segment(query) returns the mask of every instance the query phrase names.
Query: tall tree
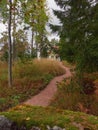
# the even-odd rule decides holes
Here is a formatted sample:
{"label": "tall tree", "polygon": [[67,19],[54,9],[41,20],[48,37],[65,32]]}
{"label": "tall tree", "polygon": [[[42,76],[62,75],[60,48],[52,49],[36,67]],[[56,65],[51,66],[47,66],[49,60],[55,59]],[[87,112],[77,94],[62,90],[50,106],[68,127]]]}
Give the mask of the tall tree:
{"label": "tall tree", "polygon": [[13,43],[12,50],[13,54],[12,59],[13,57],[13,63],[15,61],[16,57],[16,36],[15,38],[17,25],[16,23],[16,19],[17,15],[16,17],[17,11],[16,13],[17,9],[16,7],[17,5],[17,1],[15,0],[13,2],[13,3],[12,7],[13,5],[12,10],[12,22],[13,30],[12,34],[13,38]]}
{"label": "tall tree", "polygon": [[42,44],[44,40],[45,34],[46,36],[46,31],[45,27],[48,20],[48,16],[46,14],[46,6],[45,4],[46,0],[34,0],[33,2],[31,0],[25,1],[21,4],[25,5],[23,6],[24,14],[24,22],[28,25],[27,30],[29,26],[29,29],[30,27],[32,32],[32,36],[31,51],[31,55],[34,53],[32,52],[34,49],[34,44],[35,44],[37,52],[38,52],[38,49],[39,51],[41,47],[42,49],[43,44]]}
{"label": "tall tree", "polygon": [[[69,0],[63,1],[65,0],[55,0],[58,6],[59,5],[61,8],[61,10],[54,10],[54,14],[59,18],[61,23],[61,27],[56,27],[58,26],[52,27],[54,31],[58,31],[60,35],[60,51],[61,57],[62,59],[66,59],[77,64],[77,68],[81,69],[79,70],[82,71],[95,71],[95,67],[97,71],[98,69],[98,54],[96,50],[98,49],[97,36],[94,27],[96,26],[97,28],[98,24],[97,19],[98,21],[97,10],[95,13],[94,9],[96,8],[97,4],[92,0],[78,0],[80,1]],[[93,49],[96,48],[94,47],[95,45],[93,44],[96,44],[97,49]],[[92,14],[94,13],[95,15]],[[95,41],[93,40],[96,39]],[[94,48],[92,49],[90,48]]]}
{"label": "tall tree", "polygon": [[9,0],[9,16],[8,29],[8,36],[9,40],[8,45],[9,49],[9,53],[8,66],[8,76],[9,80],[8,78],[9,86],[10,88],[12,85],[12,43],[11,34],[11,30],[12,16],[12,0]]}

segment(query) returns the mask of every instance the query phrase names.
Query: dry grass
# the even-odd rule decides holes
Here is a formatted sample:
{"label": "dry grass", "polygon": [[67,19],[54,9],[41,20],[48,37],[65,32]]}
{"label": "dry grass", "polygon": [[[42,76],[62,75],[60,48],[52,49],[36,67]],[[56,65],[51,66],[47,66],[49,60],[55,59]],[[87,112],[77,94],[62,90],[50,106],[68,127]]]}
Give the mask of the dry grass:
{"label": "dry grass", "polygon": [[24,62],[18,62],[14,64],[13,69],[13,87],[11,88],[8,87],[7,74],[8,76],[7,63],[1,62],[0,65],[0,110],[3,110],[9,107],[11,107],[29,98],[39,92],[43,89],[45,88],[45,87],[50,81],[54,76],[57,76],[62,74],[65,73],[59,62],[57,61],[45,59],[37,60],[36,58],[35,60]]}
{"label": "dry grass", "polygon": [[[65,80],[59,84],[58,85],[58,93],[56,94],[54,99],[52,100],[51,105],[57,108],[61,109],[65,109],[75,111],[80,111],[91,114],[96,115],[98,116],[98,94],[97,97],[94,93],[92,94],[85,94],[82,89],[82,86],[80,86],[79,82],[77,78],[78,77],[74,77],[74,78],[70,80],[70,79]],[[69,80],[71,81],[68,81]]]}
{"label": "dry grass", "polygon": [[60,62],[53,60],[46,59],[42,59],[38,60],[36,59],[31,61],[24,63],[26,64],[22,63],[16,63],[15,68],[14,66],[13,71],[15,79],[20,78],[18,79],[23,78],[28,78],[30,80],[32,77],[32,80],[37,80],[42,78],[43,77],[48,75],[55,76],[61,75],[65,73],[65,71],[62,67],[60,63]]}
{"label": "dry grass", "polygon": [[61,65],[59,61],[47,59],[43,59],[39,60],[35,59],[34,61],[34,65],[38,67],[36,68],[39,68],[42,73],[43,71],[47,73],[51,73],[55,76],[59,75],[62,74],[60,75],[64,74],[65,70],[61,67]]}
{"label": "dry grass", "polygon": [[5,62],[0,62],[0,81],[3,80],[7,79],[7,63]]}

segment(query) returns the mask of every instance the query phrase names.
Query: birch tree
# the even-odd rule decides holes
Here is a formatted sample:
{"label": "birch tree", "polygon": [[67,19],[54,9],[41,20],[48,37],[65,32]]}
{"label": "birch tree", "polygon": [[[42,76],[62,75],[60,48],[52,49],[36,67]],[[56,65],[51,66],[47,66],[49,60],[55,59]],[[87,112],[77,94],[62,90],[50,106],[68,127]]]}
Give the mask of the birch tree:
{"label": "birch tree", "polygon": [[36,49],[36,53],[39,52],[40,52],[40,50],[42,47],[44,43],[43,43],[45,35],[46,35],[46,31],[45,27],[47,22],[48,22],[48,16],[46,14],[47,8],[45,2],[46,4],[46,0],[38,0],[30,1],[32,0],[29,0],[25,1],[21,1],[22,3],[22,7],[24,12],[23,16],[24,14],[24,22],[28,25],[27,29],[30,28],[32,32],[31,49],[31,56],[33,53],[34,45],[35,43]]}
{"label": "birch tree", "polygon": [[8,61],[8,77],[9,87],[13,86],[12,85],[12,44],[11,31],[12,15],[12,0],[9,0],[9,11],[8,24],[8,48],[9,46],[8,51],[9,56]]}

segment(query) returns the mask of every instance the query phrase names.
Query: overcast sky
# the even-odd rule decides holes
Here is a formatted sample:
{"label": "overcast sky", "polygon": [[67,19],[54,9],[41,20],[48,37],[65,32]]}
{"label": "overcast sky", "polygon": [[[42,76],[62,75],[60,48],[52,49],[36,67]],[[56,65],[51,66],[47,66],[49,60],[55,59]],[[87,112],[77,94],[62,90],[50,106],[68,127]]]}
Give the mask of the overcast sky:
{"label": "overcast sky", "polygon": [[51,21],[55,24],[58,24],[59,22],[60,21],[56,18],[57,17],[53,15],[53,13],[52,9],[59,9],[59,8],[56,4],[54,0],[47,0],[47,3],[51,17]]}
{"label": "overcast sky", "polygon": [[[49,22],[53,24],[59,24],[59,21],[56,16],[55,17],[52,10],[55,9],[60,9],[56,4],[54,0],[47,0],[47,5],[49,9],[50,17],[50,18]],[[59,37],[55,34],[50,33],[52,34],[49,36],[49,40],[53,39],[51,38],[55,38],[59,39]],[[49,31],[49,28],[48,29]]]}

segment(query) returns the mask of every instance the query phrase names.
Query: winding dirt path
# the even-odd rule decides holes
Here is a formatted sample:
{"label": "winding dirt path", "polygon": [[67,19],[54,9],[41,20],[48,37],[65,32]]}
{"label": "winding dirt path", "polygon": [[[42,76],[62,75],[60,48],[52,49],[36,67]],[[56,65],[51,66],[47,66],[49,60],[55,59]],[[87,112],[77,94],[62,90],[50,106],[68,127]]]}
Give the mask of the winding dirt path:
{"label": "winding dirt path", "polygon": [[62,66],[65,70],[66,73],[64,75],[56,77],[47,85],[47,87],[38,94],[34,96],[30,99],[25,102],[24,104],[26,104],[34,106],[41,106],[45,107],[48,106],[51,100],[57,91],[57,82],[60,82],[65,78],[71,77],[71,73],[69,68],[65,67],[62,65]]}

